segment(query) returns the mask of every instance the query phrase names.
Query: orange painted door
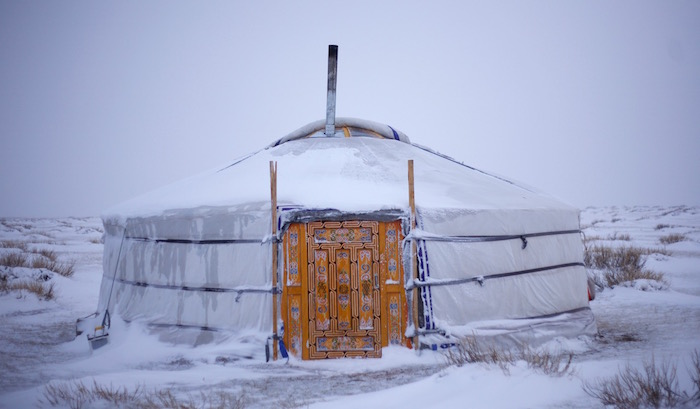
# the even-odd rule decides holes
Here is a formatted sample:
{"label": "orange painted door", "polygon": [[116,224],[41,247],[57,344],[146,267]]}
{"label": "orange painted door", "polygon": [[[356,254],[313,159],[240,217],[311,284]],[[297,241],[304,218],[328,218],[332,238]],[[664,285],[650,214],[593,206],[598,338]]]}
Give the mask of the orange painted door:
{"label": "orange painted door", "polygon": [[308,224],[308,271],[309,357],[313,359],[357,356],[376,357],[381,356],[381,306],[379,260],[379,222],[366,222],[350,221],[348,222],[313,222]]}
{"label": "orange painted door", "polygon": [[381,347],[391,344],[407,345],[403,335],[406,319],[400,246],[401,235],[400,222],[345,221],[341,222],[312,222],[307,224],[295,223],[288,228],[284,240],[284,292],[282,302],[283,318],[285,322],[285,340],[291,353],[304,359],[315,359],[349,357],[381,357]]}

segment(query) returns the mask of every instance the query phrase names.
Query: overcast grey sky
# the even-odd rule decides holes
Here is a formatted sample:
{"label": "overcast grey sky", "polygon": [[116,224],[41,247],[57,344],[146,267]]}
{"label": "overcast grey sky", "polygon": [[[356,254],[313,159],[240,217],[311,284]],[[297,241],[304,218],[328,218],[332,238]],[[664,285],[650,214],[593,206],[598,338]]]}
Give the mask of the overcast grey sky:
{"label": "overcast grey sky", "polygon": [[94,216],[110,206],[163,185],[225,163],[260,148],[307,123],[325,117],[327,44],[339,44],[338,115],[364,118],[388,124],[406,133],[412,140],[475,166],[537,187],[573,205],[700,205],[700,1],[539,1],[535,2],[405,1],[248,1],[244,2],[144,1],[4,1],[0,3],[0,216]]}

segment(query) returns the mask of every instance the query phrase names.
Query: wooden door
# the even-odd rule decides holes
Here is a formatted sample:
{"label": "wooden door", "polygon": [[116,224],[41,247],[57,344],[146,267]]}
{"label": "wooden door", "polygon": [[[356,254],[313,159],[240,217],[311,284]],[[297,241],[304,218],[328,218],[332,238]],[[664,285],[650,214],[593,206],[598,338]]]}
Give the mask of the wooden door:
{"label": "wooden door", "polygon": [[366,221],[318,222],[305,224],[295,223],[288,228],[284,238],[284,291],[282,305],[286,343],[291,353],[306,359],[315,359],[349,357],[380,357],[382,345],[407,343],[404,337],[406,314],[400,246],[401,231],[399,221],[389,223]]}
{"label": "wooden door", "polygon": [[313,222],[308,224],[308,264],[307,277],[308,283],[309,355],[310,359],[358,356],[374,357],[381,356],[381,305],[379,267],[379,251],[378,222]]}

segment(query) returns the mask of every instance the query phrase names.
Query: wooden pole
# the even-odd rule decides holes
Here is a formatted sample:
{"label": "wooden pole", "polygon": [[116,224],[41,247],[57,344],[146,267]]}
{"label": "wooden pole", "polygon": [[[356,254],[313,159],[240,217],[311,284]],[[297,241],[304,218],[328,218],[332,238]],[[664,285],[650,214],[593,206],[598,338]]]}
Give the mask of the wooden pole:
{"label": "wooden pole", "polygon": [[[414,238],[411,242],[411,263],[414,283],[412,299],[412,310],[414,330],[413,343],[414,348],[419,353],[418,316],[418,299],[419,291],[415,284],[418,279],[417,246]],[[410,218],[411,232],[416,228],[416,212],[414,188],[414,165],[413,160],[408,160],[408,172],[409,194]]]}
{"label": "wooden pole", "polygon": [[278,245],[276,237],[277,237],[277,163],[270,160],[271,201],[271,210],[272,238],[273,236],[272,245],[272,303],[273,301],[272,310],[273,342],[273,360],[277,360],[278,355],[277,322],[277,283]]}

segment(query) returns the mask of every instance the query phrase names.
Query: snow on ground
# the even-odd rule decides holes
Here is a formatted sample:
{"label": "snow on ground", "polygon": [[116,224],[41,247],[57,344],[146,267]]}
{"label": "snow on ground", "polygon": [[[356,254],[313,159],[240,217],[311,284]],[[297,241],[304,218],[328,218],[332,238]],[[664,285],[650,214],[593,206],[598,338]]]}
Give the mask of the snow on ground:
{"label": "snow on ground", "polygon": [[[0,408],[48,406],[44,393],[47,384],[59,385],[77,382],[151,391],[166,390],[185,400],[225,393],[235,397],[242,407],[355,407],[369,403],[389,407],[473,407],[496,408],[557,407],[580,408],[603,407],[581,389],[582,382],[615,375],[624,364],[638,365],[643,360],[669,361],[677,363],[680,385],[687,388],[690,381],[686,369],[691,353],[700,347],[700,207],[623,207],[589,208],[583,210],[581,221],[588,245],[633,246],[658,250],[649,255],[645,267],[664,274],[667,285],[660,289],[643,282],[603,290],[591,304],[600,332],[595,339],[555,339],[546,346],[554,350],[574,352],[574,373],[559,377],[545,375],[518,361],[505,372],[500,367],[481,364],[447,367],[445,356],[434,352],[415,353],[402,348],[386,348],[379,360],[283,361],[265,363],[264,334],[241,334],[220,342],[192,347],[165,342],[138,325],[126,325],[115,319],[109,345],[91,352],[84,335],[75,338],[75,320],[95,311],[102,271],[101,221],[96,218],[35,219],[0,219],[0,257],[12,253],[35,253],[42,249],[55,252],[60,262],[75,263],[75,273],[67,278],[43,269],[0,266],[0,276],[8,280],[36,280],[42,277],[55,286],[53,300],[42,300],[26,290],[0,293]],[[24,250],[15,248],[17,242],[28,243]]]}

